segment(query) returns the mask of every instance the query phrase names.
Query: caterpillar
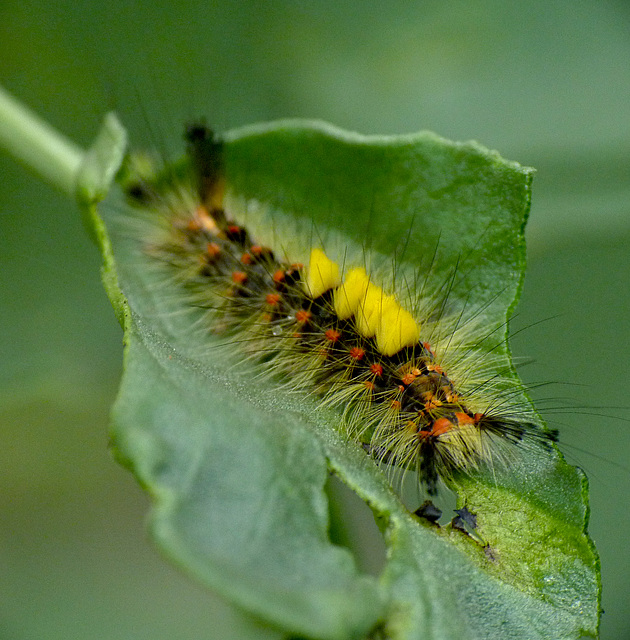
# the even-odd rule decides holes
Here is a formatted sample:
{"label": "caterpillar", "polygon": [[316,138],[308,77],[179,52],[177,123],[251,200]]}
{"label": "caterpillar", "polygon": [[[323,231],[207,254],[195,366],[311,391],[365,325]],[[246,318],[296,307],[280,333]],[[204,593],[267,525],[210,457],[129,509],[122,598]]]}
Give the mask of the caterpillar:
{"label": "caterpillar", "polygon": [[133,175],[125,180],[127,200],[136,206],[149,211],[164,225],[159,239],[146,243],[145,252],[168,270],[186,290],[190,304],[207,310],[207,330],[224,336],[233,343],[236,358],[253,360],[259,372],[270,371],[275,381],[298,392],[316,396],[321,407],[333,407],[341,414],[343,430],[380,463],[396,470],[414,470],[424,491],[434,497],[442,484],[450,486],[459,474],[470,475],[481,470],[507,465],[518,448],[537,447],[550,448],[558,435],[539,424],[532,409],[521,407],[517,398],[523,389],[520,383],[493,370],[497,361],[487,343],[493,332],[485,330],[476,310],[447,311],[449,280],[430,293],[423,286],[418,296],[403,295],[391,285],[398,281],[395,264],[387,278],[369,269],[369,259],[334,261],[323,244],[311,246],[308,260],[303,265],[262,242],[225,205],[226,180],[223,169],[221,140],[203,125],[195,124],[185,130],[192,178],[170,188]]}

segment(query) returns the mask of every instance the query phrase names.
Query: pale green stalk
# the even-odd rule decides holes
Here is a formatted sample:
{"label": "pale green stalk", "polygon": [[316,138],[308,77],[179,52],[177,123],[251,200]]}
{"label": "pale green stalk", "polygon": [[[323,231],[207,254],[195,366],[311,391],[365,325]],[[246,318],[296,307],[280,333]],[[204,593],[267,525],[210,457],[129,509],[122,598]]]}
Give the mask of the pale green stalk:
{"label": "pale green stalk", "polygon": [[74,198],[76,194],[76,185],[78,172],[84,158],[85,152],[41,119],[0,87],[0,148],[4,148],[18,160],[48,183]]}

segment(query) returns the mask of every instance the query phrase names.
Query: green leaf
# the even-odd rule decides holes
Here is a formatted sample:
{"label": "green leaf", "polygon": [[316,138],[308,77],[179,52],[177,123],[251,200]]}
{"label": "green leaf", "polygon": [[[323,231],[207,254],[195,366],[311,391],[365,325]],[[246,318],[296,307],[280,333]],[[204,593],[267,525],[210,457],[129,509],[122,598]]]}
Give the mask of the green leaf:
{"label": "green leaf", "polygon": [[[240,607],[285,631],[316,638],[362,638],[378,627],[390,638],[568,638],[596,634],[599,609],[598,558],[585,532],[588,514],[586,480],[558,454],[525,451],[510,470],[457,481],[460,501],[478,515],[478,534],[489,543],[490,552],[460,530],[434,527],[412,515],[391,488],[383,471],[340,432],[338,414],[316,409],[315,401],[285,393],[233,364],[236,358],[196,327],[196,311],[182,313],[184,303],[175,282],[167,282],[142,254],[142,224],[132,222],[121,193],[114,191],[101,210],[108,234],[99,231],[105,251],[108,291],[125,328],[125,374],[114,412],[113,441],[116,452],[153,496],[152,529],[159,544],[177,563]],[[520,289],[524,265],[523,229],[528,211],[532,172],[473,143],[455,144],[428,133],[396,138],[365,138],[318,123],[284,122],[235,131],[226,136],[227,205],[260,241],[279,244],[293,260],[304,259],[314,233],[337,251],[368,249],[385,264],[394,257],[400,273],[428,270],[438,283],[462,263],[449,293],[449,303],[482,309],[485,325],[501,334]],[[328,540],[328,511],[324,490],[328,470],[336,474],[371,506],[381,525],[388,549],[387,566],[379,580],[359,573],[349,552]]]}
{"label": "green leaf", "polygon": [[79,202],[88,205],[99,202],[106,196],[113,181],[121,165],[126,151],[127,141],[126,131],[122,126],[115,114],[110,113],[105,116],[103,124],[93,144],[84,155],[76,179],[76,192]]}

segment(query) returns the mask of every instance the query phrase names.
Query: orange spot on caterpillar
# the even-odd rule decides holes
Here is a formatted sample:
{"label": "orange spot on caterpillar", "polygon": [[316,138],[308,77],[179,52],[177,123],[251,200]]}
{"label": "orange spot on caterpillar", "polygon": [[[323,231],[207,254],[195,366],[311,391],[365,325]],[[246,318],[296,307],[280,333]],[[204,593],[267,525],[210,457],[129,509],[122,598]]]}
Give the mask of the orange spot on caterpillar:
{"label": "orange spot on caterpillar", "polygon": [[431,344],[427,342],[423,342],[422,345],[434,358],[435,356],[435,354],[430,345]]}
{"label": "orange spot on caterpillar", "polygon": [[278,284],[278,283],[282,283],[285,279],[286,275],[284,271],[282,270],[278,270],[274,272],[273,277],[273,281]]}
{"label": "orange spot on caterpillar", "polygon": [[217,258],[221,253],[221,248],[216,242],[211,242],[207,244],[206,250],[206,254],[208,259],[213,260]]}
{"label": "orange spot on caterpillar", "polygon": [[443,403],[431,392],[427,392],[429,393],[423,394],[425,400],[424,409],[427,411],[432,411],[430,410],[440,407]]}
{"label": "orange spot on caterpillar", "polygon": [[374,383],[368,380],[366,380],[365,382],[364,380],[364,385],[369,391],[373,391],[375,388],[375,387]]}
{"label": "orange spot on caterpillar", "polygon": [[418,377],[411,372],[406,374],[402,377],[402,380],[403,384],[407,386],[412,384],[416,378],[416,377]]}
{"label": "orange spot on caterpillar", "polygon": [[474,425],[476,422],[474,418],[465,413],[461,412],[456,412],[455,417],[457,420],[458,426]]}
{"label": "orange spot on caterpillar", "polygon": [[253,256],[248,253],[243,253],[240,259],[240,262],[245,265],[251,265],[253,261]]}
{"label": "orange spot on caterpillar", "polygon": [[262,320],[266,322],[270,322],[272,319],[272,315],[266,312],[262,314]]}
{"label": "orange spot on caterpillar", "polygon": [[342,334],[338,331],[334,329],[329,329],[325,332],[325,336],[328,341],[333,342],[333,343],[338,341],[341,335]]}
{"label": "orange spot on caterpillar", "polygon": [[271,294],[267,294],[265,299],[267,304],[271,306],[275,306],[279,303],[281,299],[281,295],[276,293],[269,293]]}
{"label": "orange spot on caterpillar", "polygon": [[358,361],[362,360],[365,354],[365,350],[360,347],[352,347],[349,353],[351,358],[357,361]]}
{"label": "orange spot on caterpillar", "polygon": [[252,245],[248,251],[257,259],[267,259],[273,262],[274,258],[274,254],[272,250],[268,247],[263,246],[259,245]]}
{"label": "orange spot on caterpillar", "polygon": [[460,402],[460,398],[457,393],[453,392],[449,387],[442,387],[441,389],[444,393],[445,399],[448,403],[455,404]]}
{"label": "orange spot on caterpillar", "polygon": [[428,363],[426,366],[427,370],[431,372],[440,373],[438,374],[443,374],[443,368],[439,365],[432,363]]}
{"label": "orange spot on caterpillar", "polygon": [[376,376],[381,377],[383,374],[383,368],[381,364],[379,363],[373,363],[370,367],[370,371]]}
{"label": "orange spot on caterpillar", "polygon": [[312,315],[310,311],[303,309],[301,309],[295,313],[295,317],[296,321],[300,324],[304,324],[308,322],[310,319]]}
{"label": "orange spot on caterpillar", "polygon": [[396,411],[399,411],[401,408],[401,402],[397,400],[392,400],[390,404],[391,408]]}
{"label": "orange spot on caterpillar", "polygon": [[434,422],[431,429],[427,434],[431,436],[436,437],[443,435],[449,431],[455,426],[448,418],[442,417]]}
{"label": "orange spot on caterpillar", "polygon": [[237,284],[243,284],[248,278],[247,274],[245,272],[241,271],[236,271],[232,273],[232,281]]}
{"label": "orange spot on caterpillar", "polygon": [[231,223],[226,227],[225,234],[229,241],[241,245],[245,244],[247,241],[247,231],[242,227],[235,224]]}

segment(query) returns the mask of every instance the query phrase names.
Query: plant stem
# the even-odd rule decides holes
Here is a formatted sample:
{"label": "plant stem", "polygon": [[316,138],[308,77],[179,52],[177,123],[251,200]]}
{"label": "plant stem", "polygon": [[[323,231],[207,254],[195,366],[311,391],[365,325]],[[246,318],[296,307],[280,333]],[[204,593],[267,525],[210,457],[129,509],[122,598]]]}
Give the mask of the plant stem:
{"label": "plant stem", "polygon": [[27,167],[48,183],[75,198],[77,173],[84,157],[85,152],[41,119],[9,94],[0,85],[0,148],[4,148]]}

